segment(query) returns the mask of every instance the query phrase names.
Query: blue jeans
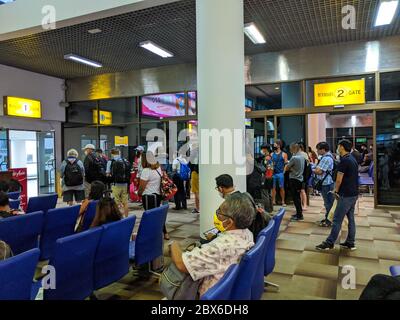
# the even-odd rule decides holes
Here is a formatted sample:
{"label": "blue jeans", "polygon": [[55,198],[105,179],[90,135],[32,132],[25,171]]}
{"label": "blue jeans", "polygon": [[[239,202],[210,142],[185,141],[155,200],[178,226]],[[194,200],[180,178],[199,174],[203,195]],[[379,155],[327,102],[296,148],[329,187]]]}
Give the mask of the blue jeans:
{"label": "blue jeans", "polygon": [[358,195],[354,197],[341,197],[338,201],[334,216],[332,229],[330,234],[326,242],[329,244],[334,245],[338,237],[345,216],[347,216],[348,222],[348,236],[346,242],[351,245],[355,244],[356,227],[354,214],[355,210],[355,206],[358,199]]}
{"label": "blue jeans", "polygon": [[326,218],[327,220],[330,211],[333,205],[334,201],[334,195],[329,192],[334,190],[334,185],[333,183],[329,185],[323,185],[321,191],[322,196],[324,201],[324,206],[326,210],[325,220]]}

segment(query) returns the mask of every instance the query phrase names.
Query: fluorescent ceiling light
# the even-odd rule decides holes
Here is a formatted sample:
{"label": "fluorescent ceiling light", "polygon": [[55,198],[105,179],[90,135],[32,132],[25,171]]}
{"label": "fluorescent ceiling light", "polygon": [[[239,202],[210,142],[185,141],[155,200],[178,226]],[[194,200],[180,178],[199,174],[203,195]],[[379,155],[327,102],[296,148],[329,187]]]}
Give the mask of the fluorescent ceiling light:
{"label": "fluorescent ceiling light", "polygon": [[249,23],[244,25],[244,31],[245,33],[254,44],[262,44],[266,43],[266,41],[264,37],[261,33],[257,27],[254,23]]}
{"label": "fluorescent ceiling light", "polygon": [[101,29],[97,28],[93,29],[88,30],[88,33],[93,34],[100,33],[103,31]]}
{"label": "fluorescent ceiling light", "polygon": [[65,56],[64,54],[64,59],[70,60],[90,66],[97,68],[101,68],[103,66],[101,63],[82,57],[75,54],[66,54]]}
{"label": "fluorescent ceiling light", "polygon": [[378,14],[375,22],[375,26],[381,26],[391,24],[397,10],[397,9],[399,2],[398,0],[393,0],[395,1],[381,1],[380,4]]}
{"label": "fluorescent ceiling light", "polygon": [[174,56],[172,53],[161,47],[157,45],[151,41],[140,42],[139,46],[152,52],[162,57],[163,58],[170,58]]}

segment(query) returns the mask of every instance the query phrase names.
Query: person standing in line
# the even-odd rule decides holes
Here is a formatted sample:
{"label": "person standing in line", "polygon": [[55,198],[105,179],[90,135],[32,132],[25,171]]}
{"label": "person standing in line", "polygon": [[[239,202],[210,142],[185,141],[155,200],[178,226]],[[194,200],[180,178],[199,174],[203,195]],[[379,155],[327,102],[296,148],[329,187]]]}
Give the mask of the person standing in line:
{"label": "person standing in line", "polygon": [[130,180],[131,166],[128,160],[122,157],[118,149],[115,148],[111,150],[111,155],[112,159],[107,162],[106,174],[111,184],[111,188],[113,196],[118,206],[122,210],[124,217],[128,217],[129,212],[128,203],[128,185]]}
{"label": "person standing in line", "polygon": [[296,210],[296,214],[291,217],[291,221],[302,221],[304,220],[300,194],[302,189],[303,176],[305,164],[304,157],[300,152],[300,148],[298,144],[292,143],[290,146],[290,151],[293,155],[290,161],[285,167],[285,172],[289,172],[289,181],[290,189]]}
{"label": "person standing in line", "polygon": [[173,175],[173,181],[175,185],[176,185],[178,190],[176,194],[175,195],[175,210],[180,210],[182,209],[187,210],[187,205],[185,185],[185,180],[182,178],[183,170],[186,170],[186,167],[188,167],[188,163],[184,156],[180,153],[179,152],[179,156],[174,160],[172,165]]}
{"label": "person standing in line", "polygon": [[[308,196],[307,198],[308,181],[309,177],[303,177],[302,187],[300,196],[301,194],[302,209],[303,211],[307,211],[307,206]],[[307,168],[310,164],[310,160],[308,155],[305,151],[305,145],[303,142],[299,142],[298,144],[300,149],[299,154],[304,158],[305,162],[305,166],[307,166]],[[311,173],[311,169],[309,172]]]}
{"label": "person standing in line", "polygon": [[274,144],[273,148],[274,152],[272,156],[272,160],[274,171],[273,179],[272,196],[273,205],[277,204],[276,203],[276,184],[279,183],[280,194],[282,201],[282,206],[286,208],[285,197],[285,193],[284,172],[284,168],[288,161],[288,157],[286,153],[282,151],[282,140],[277,140]]}
{"label": "person standing in line", "polygon": [[88,144],[82,149],[85,153],[84,165],[85,175],[84,188],[85,186],[85,197],[88,197],[90,193],[91,183],[94,181],[100,181],[105,182],[106,178],[104,169],[100,159],[97,156],[95,152],[95,146],[92,144]]}
{"label": "person standing in line", "polygon": [[352,149],[352,143],[348,140],[343,140],[339,142],[338,152],[341,156],[341,160],[339,164],[334,195],[338,201],[334,216],[332,229],[330,235],[326,240],[316,247],[317,250],[323,251],[333,249],[340,232],[344,218],[346,215],[348,220],[348,235],[346,241],[340,244],[341,247],[352,251],[356,250],[355,241],[356,231],[356,227],[354,214],[355,210],[355,206],[358,199],[358,190],[359,186],[358,179],[358,164],[355,158],[350,154]]}
{"label": "person standing in line", "polygon": [[100,160],[102,164],[104,170],[106,170],[108,160],[106,156],[104,154],[103,150],[99,148],[99,149],[96,150],[96,155]]}
{"label": "person standing in line", "polygon": [[[138,193],[142,198],[143,207],[145,211],[155,208],[160,207],[162,199],[161,194],[161,188],[162,170],[159,163],[157,162],[153,153],[152,152],[148,152],[142,154],[141,162],[143,167],[143,170],[140,178],[139,189]],[[165,225],[163,231],[165,240],[169,240],[170,238]]]}
{"label": "person standing in line", "polygon": [[81,203],[85,198],[85,192],[84,181],[85,171],[83,163],[78,159],[79,153],[74,149],[70,149],[67,153],[67,158],[62,162],[60,170],[61,174],[62,181],[63,201],[67,203],[70,206],[72,206],[75,200],[76,203]]}
{"label": "person standing in line", "polygon": [[200,213],[199,184],[199,174],[198,153],[198,149],[197,147],[192,150],[191,159],[193,159],[189,162],[189,166],[191,170],[191,187],[193,194],[194,192],[195,200],[195,207],[192,211],[193,214],[198,214]]}
{"label": "person standing in line", "polygon": [[330,145],[326,142],[321,142],[316,146],[318,154],[322,157],[318,165],[315,169],[314,172],[321,185],[321,193],[323,198],[325,210],[326,210],[325,219],[320,222],[318,226],[325,227],[331,227],[332,223],[328,218],[330,212],[334,202],[334,197],[333,193],[334,189],[333,173],[334,167],[334,158],[330,150]]}
{"label": "person standing in line", "polygon": [[318,156],[316,152],[309,146],[308,149],[308,153],[309,159],[312,164],[317,164],[318,162]]}

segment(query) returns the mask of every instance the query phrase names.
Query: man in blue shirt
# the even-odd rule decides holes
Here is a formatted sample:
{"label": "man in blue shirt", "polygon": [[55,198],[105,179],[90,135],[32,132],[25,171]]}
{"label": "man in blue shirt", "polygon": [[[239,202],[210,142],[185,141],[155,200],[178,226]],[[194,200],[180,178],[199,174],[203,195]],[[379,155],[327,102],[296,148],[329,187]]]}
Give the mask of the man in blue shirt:
{"label": "man in blue shirt", "polygon": [[314,172],[317,178],[320,182],[322,184],[321,189],[321,193],[324,201],[324,205],[326,212],[325,219],[321,221],[319,225],[323,227],[330,227],[332,223],[329,221],[328,216],[334,202],[334,197],[333,193],[334,189],[333,173],[334,167],[334,159],[329,146],[328,142],[321,142],[316,146],[318,154],[322,157],[319,163]]}
{"label": "man in blue shirt", "polygon": [[352,251],[356,250],[355,242],[356,228],[354,213],[355,211],[355,206],[358,199],[358,190],[359,186],[358,181],[358,164],[355,158],[350,153],[352,149],[352,143],[346,139],[339,142],[338,153],[342,157],[337,169],[337,176],[335,190],[334,194],[337,200],[337,205],[334,216],[332,229],[330,234],[326,241],[316,247],[316,249],[321,251],[333,249],[340,232],[344,217],[347,216],[348,222],[348,235],[346,241],[340,244],[341,247]]}

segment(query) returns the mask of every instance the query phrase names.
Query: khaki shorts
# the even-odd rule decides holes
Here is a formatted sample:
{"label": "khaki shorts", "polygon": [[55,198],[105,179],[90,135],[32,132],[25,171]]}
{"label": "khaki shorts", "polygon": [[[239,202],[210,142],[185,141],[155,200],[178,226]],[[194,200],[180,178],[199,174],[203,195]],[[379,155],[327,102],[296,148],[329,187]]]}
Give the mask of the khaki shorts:
{"label": "khaki shorts", "polygon": [[192,172],[191,177],[191,191],[194,193],[199,193],[199,176],[197,172]]}
{"label": "khaki shorts", "polygon": [[112,191],[112,193],[117,204],[120,205],[120,204],[125,205],[128,203],[128,191],[127,186],[117,186],[115,185],[111,187]]}

